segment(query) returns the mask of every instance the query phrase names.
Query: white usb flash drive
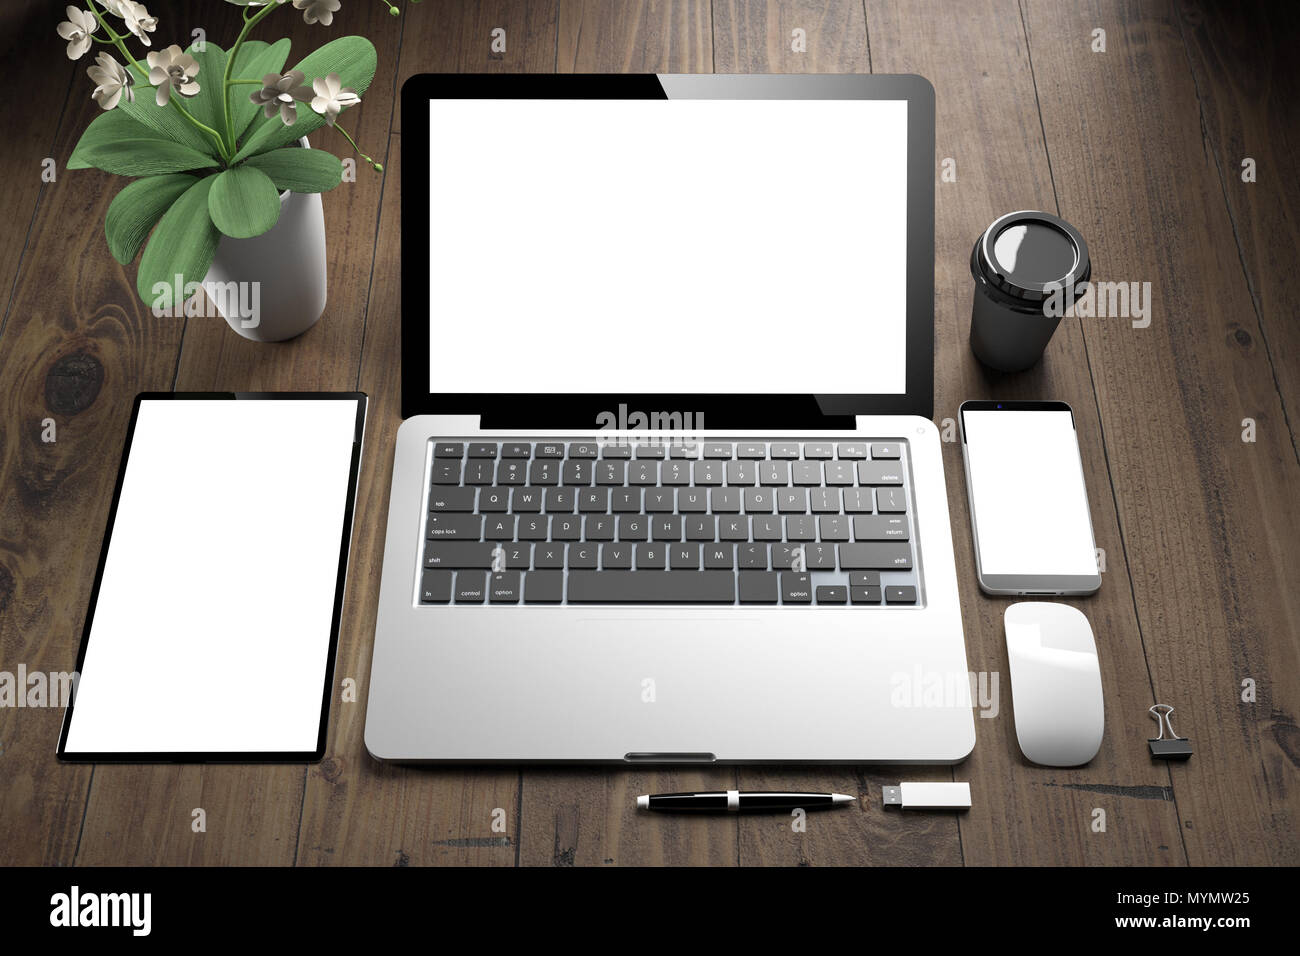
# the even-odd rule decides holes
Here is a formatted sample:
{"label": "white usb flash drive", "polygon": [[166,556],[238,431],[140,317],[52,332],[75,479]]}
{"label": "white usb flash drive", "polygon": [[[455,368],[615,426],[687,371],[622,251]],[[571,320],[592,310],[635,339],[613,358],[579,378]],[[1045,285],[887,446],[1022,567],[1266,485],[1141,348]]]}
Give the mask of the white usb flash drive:
{"label": "white usb flash drive", "polygon": [[886,808],[893,807],[904,809],[967,809],[971,807],[971,799],[969,783],[963,782],[903,782],[896,786],[883,786],[883,803]]}

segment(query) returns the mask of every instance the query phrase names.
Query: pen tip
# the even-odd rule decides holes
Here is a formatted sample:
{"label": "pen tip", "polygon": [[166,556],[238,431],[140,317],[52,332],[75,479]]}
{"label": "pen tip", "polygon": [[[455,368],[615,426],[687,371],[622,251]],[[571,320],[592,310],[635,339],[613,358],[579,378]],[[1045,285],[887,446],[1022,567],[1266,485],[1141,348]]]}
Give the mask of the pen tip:
{"label": "pen tip", "polygon": [[834,793],[836,794],[832,794],[833,801],[833,805],[841,805],[855,803],[856,799],[852,796],[844,794]]}
{"label": "pen tip", "polygon": [[637,797],[637,805],[638,809],[649,809],[649,795],[641,795]]}

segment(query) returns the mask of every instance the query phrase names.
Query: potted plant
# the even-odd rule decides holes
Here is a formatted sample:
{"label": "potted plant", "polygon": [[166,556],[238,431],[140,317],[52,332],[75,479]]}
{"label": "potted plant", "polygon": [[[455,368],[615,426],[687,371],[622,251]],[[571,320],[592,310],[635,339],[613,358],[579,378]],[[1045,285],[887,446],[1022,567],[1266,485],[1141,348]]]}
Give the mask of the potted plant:
{"label": "potted plant", "polygon": [[[95,86],[91,95],[104,112],[89,124],[70,156],[69,168],[96,168],[132,179],[111,202],[104,224],[110,253],[125,266],[139,256],[136,291],[159,314],[198,314],[203,307],[202,287],[231,327],[248,338],[275,342],[299,335],[319,319],[326,302],[325,234],[320,194],[341,183],[343,164],[333,153],[308,146],[306,135],[328,124],[376,171],[383,168],[359,150],[338,119],[367,90],[376,70],[376,50],[365,37],[347,36],[328,42],[285,72],[290,40],[267,42],[248,38],[255,27],[282,7],[300,10],[306,22],[329,26],[341,0],[226,0],[244,8],[242,29],[228,51],[209,41],[155,48],[156,17],[135,0],[84,0],[88,8],[69,7],[58,31],[74,61],[103,46],[87,72]],[[132,44],[147,48],[142,57],[132,52]]]}

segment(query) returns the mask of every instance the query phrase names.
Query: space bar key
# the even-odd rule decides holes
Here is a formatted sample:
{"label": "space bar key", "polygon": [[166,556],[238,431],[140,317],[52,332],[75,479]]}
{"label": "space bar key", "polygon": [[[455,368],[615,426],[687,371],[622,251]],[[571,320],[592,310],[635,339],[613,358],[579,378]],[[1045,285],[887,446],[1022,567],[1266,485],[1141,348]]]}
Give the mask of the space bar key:
{"label": "space bar key", "polygon": [[569,603],[601,604],[718,603],[727,604],[736,602],[735,575],[729,571],[594,571],[570,570],[567,578]]}

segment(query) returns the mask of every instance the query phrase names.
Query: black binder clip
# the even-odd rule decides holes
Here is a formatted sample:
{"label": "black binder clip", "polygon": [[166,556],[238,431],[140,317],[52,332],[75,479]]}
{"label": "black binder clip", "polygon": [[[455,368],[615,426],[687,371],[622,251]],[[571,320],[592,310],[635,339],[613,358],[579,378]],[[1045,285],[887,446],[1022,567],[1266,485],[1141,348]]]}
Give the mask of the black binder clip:
{"label": "black binder clip", "polygon": [[1187,760],[1194,752],[1189,739],[1178,736],[1171,725],[1170,716],[1175,709],[1170,705],[1156,704],[1148,709],[1158,723],[1159,733],[1157,738],[1148,738],[1148,744],[1153,758],[1168,760]]}

